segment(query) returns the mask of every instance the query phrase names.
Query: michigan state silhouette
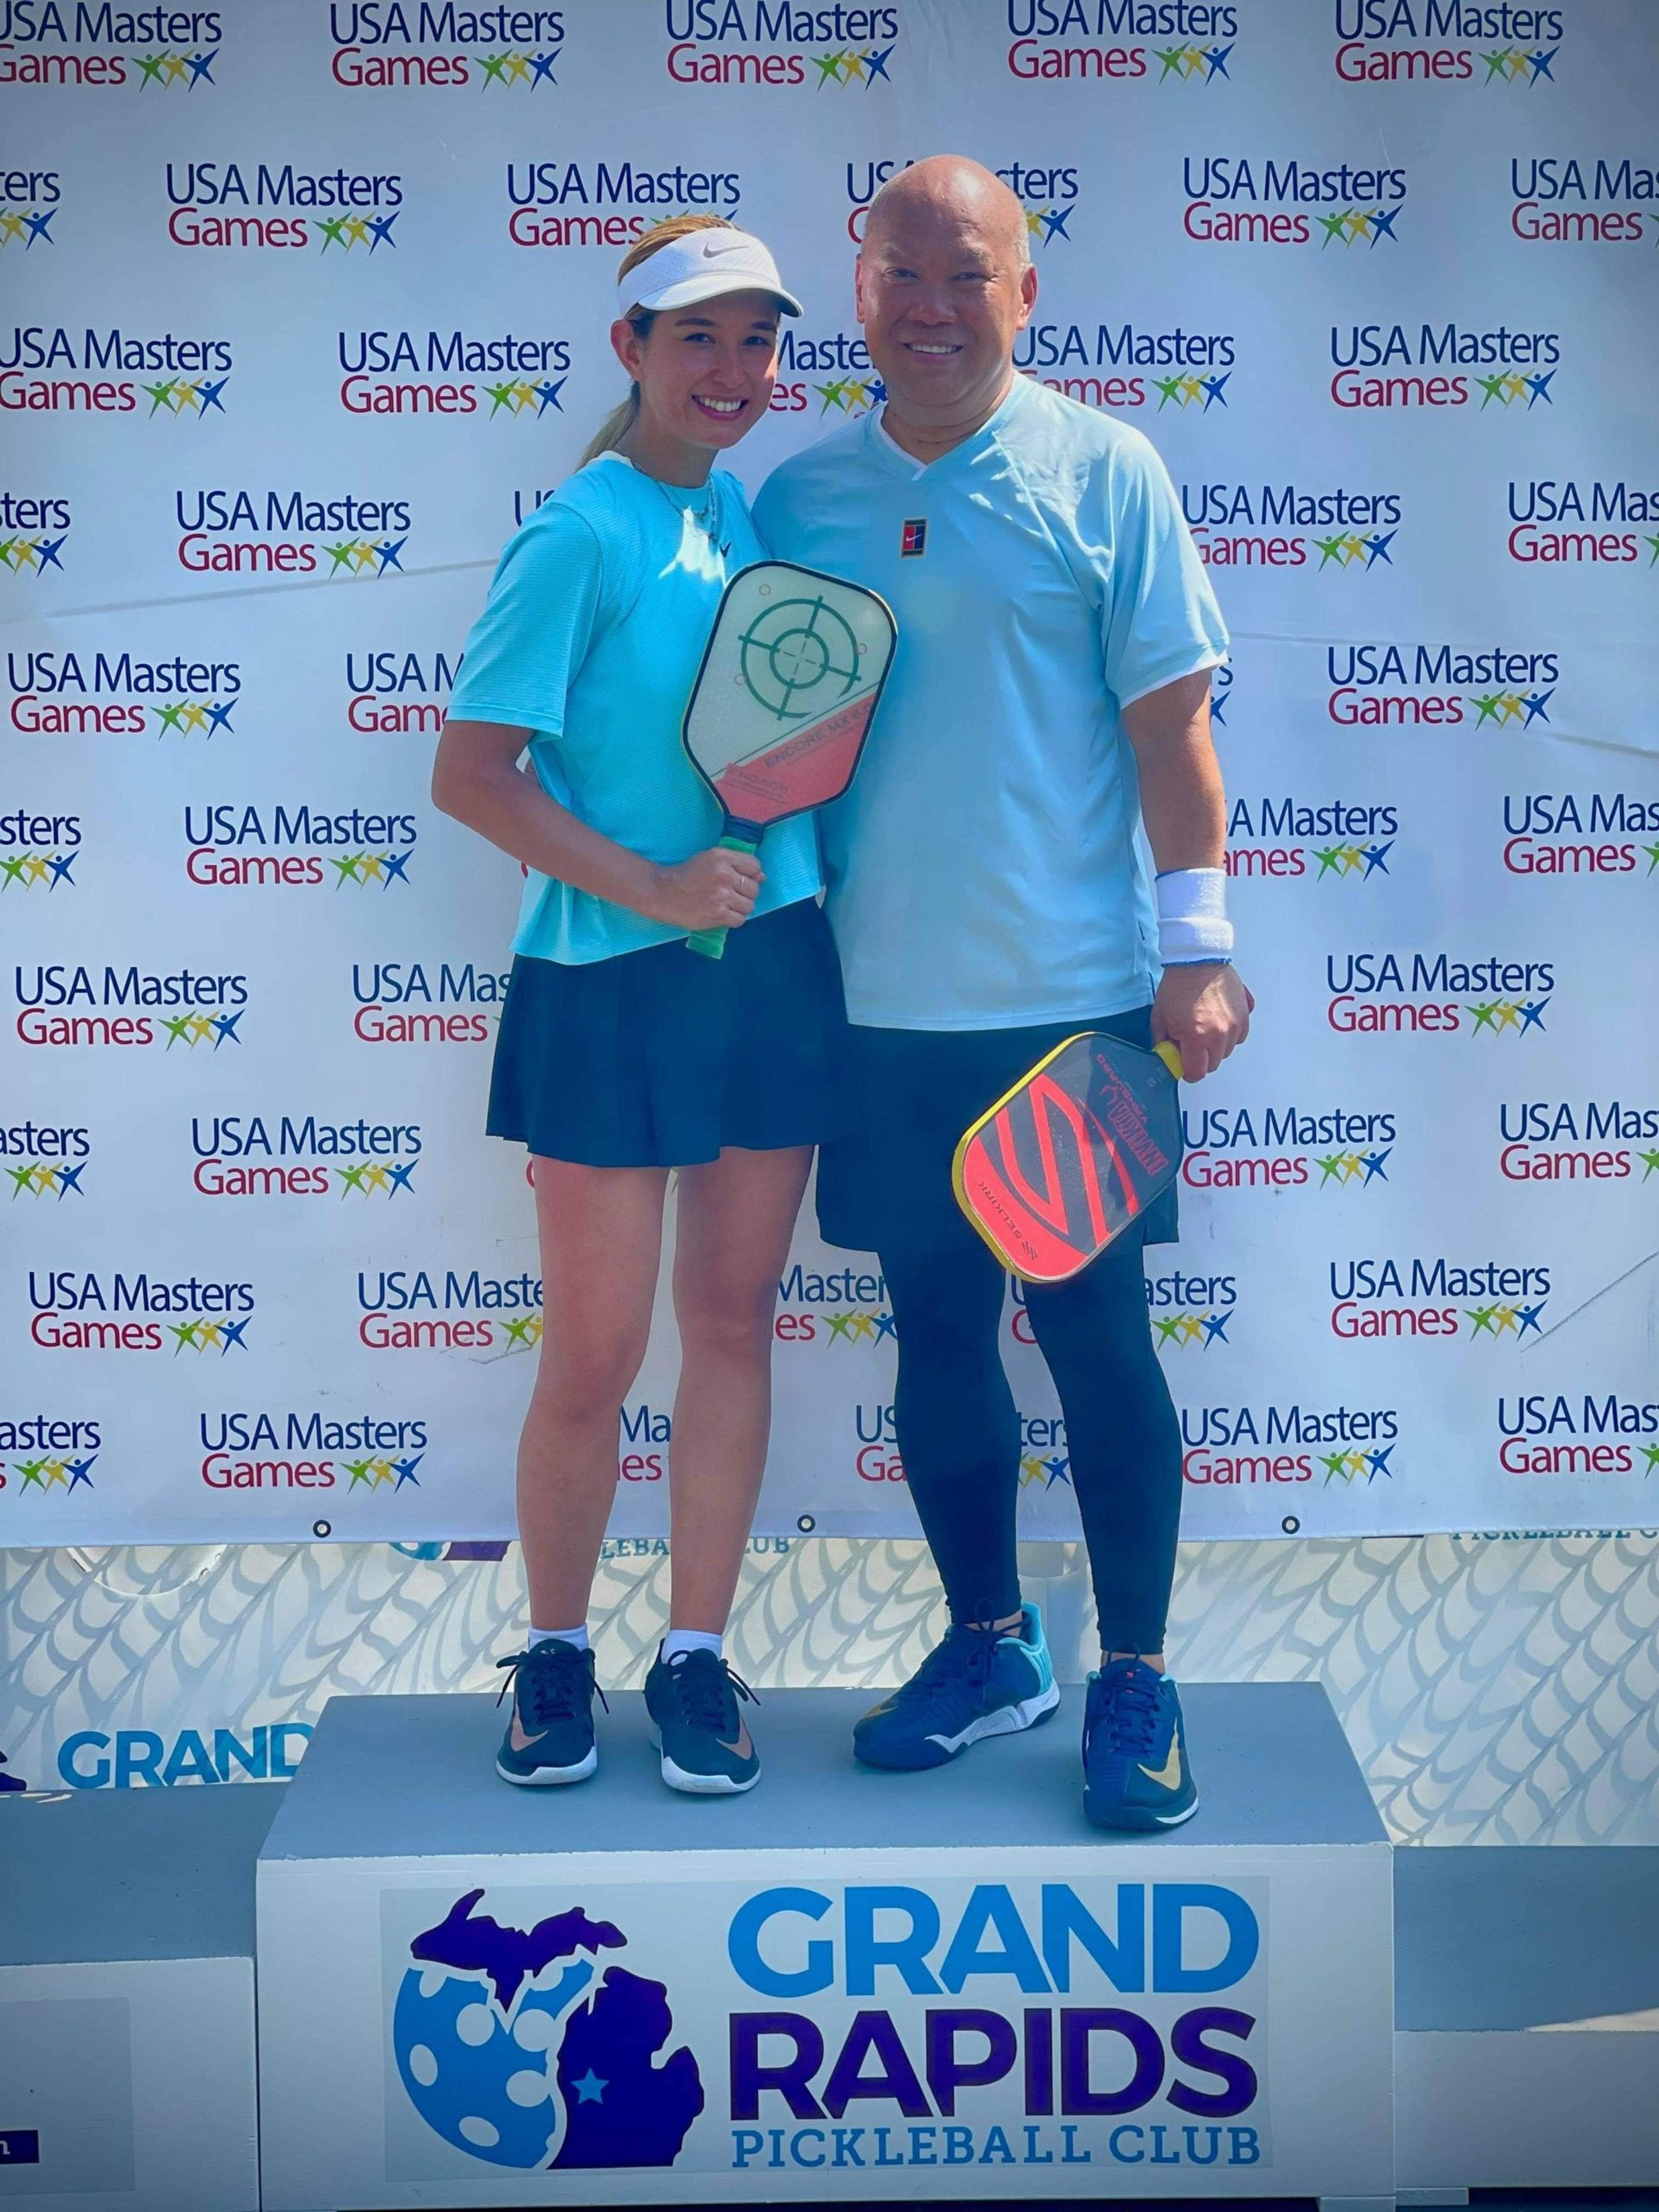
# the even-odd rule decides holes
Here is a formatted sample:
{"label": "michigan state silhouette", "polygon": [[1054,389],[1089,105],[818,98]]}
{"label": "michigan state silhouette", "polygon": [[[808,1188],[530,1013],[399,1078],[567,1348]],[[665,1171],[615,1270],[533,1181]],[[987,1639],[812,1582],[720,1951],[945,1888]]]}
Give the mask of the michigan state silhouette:
{"label": "michigan state silhouette", "polygon": [[393,2053],[405,2091],[426,2125],[463,2153],[503,2167],[577,2169],[672,2165],[706,2100],[695,2056],[685,2045],[662,2056],[674,2029],[665,1985],[599,1960],[628,1942],[620,1929],[574,1907],[521,1929],[478,1912],[482,1887],[459,1898],[441,1922],[415,1936],[392,2009]]}

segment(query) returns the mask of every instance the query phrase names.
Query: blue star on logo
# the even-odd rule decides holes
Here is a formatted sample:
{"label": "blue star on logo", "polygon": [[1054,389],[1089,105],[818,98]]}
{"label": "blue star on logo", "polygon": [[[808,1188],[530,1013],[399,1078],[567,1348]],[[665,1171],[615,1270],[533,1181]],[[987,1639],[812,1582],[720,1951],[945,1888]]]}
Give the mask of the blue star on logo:
{"label": "blue star on logo", "polygon": [[214,382],[204,382],[199,388],[199,412],[204,414],[210,408],[216,408],[220,411],[224,411],[221,398],[228,377],[222,377]]}
{"label": "blue star on logo", "polygon": [[1535,83],[1540,76],[1548,78],[1553,82],[1552,63],[1559,50],[1559,46],[1547,50],[1538,50],[1523,57],[1531,72],[1530,82]]}
{"label": "blue star on logo", "polygon": [[531,89],[534,89],[536,85],[542,82],[556,84],[558,81],[553,71],[553,64],[557,57],[555,53],[532,55],[529,57],[532,75]]}
{"label": "blue star on logo", "polygon": [[1225,1331],[1232,1315],[1212,1313],[1203,1317],[1206,1346],[1217,1341],[1228,1342]]}
{"label": "blue star on logo", "polygon": [[591,2065],[586,2075],[573,2081],[572,2085],[577,2091],[579,2104],[602,2103],[604,2091],[609,2085],[605,2080],[598,2077]]}
{"label": "blue star on logo", "polygon": [[1386,210],[1377,210],[1370,211],[1370,219],[1372,227],[1371,250],[1381,237],[1386,236],[1395,242],[1398,242],[1393,226],[1400,211],[1399,206]]}
{"label": "blue star on logo", "polygon": [[888,75],[887,64],[895,48],[890,43],[886,48],[868,50],[864,58],[871,82],[878,77],[891,82]]}
{"label": "blue star on logo", "polygon": [[211,75],[211,66],[216,59],[219,50],[216,48],[205,53],[199,53],[184,57],[191,74],[188,89],[193,90],[198,83],[205,82],[211,84],[216,82]]}
{"label": "blue star on logo", "polygon": [[409,1191],[412,1195],[412,1184],[411,1180],[414,1162],[392,1164],[390,1170],[390,1194],[394,1194],[399,1190]]}
{"label": "blue star on logo", "polygon": [[1530,1330],[1541,1335],[1540,1322],[1543,1308],[1543,1301],[1537,1305],[1519,1307],[1516,1310],[1518,1327],[1517,1335],[1523,1336]]}
{"label": "blue star on logo", "polygon": [[562,412],[562,402],[559,396],[568,378],[562,377],[556,382],[544,380],[541,384],[532,387],[533,395],[538,402],[538,418],[550,404],[556,411]]}
{"label": "blue star on logo", "polygon": [[215,1047],[216,1052],[224,1042],[241,1042],[236,1033],[236,1026],[241,1018],[242,1009],[233,1014],[222,1014],[213,1017],[211,1025],[216,1033]]}
{"label": "blue star on logo", "polygon": [[1231,371],[1201,380],[1205,395],[1204,411],[1207,411],[1212,404],[1227,404],[1224,393],[1224,386],[1231,376]]}
{"label": "blue star on logo", "polygon": [[1206,82],[1212,82],[1218,74],[1231,78],[1226,64],[1236,41],[1224,47],[1217,46],[1202,52],[1201,58],[1206,68]]}
{"label": "blue star on logo", "polygon": [[379,564],[378,574],[384,574],[389,568],[401,571],[401,552],[407,541],[407,538],[396,541],[383,541],[371,549]]}
{"label": "blue star on logo", "polygon": [[392,1470],[397,1479],[395,1487],[401,1488],[406,1481],[421,1487],[416,1471],[425,1454],[419,1454],[409,1458],[392,1462]]}
{"label": "blue star on logo", "polygon": [[1068,205],[1064,208],[1050,208],[1044,210],[1040,217],[1044,228],[1044,244],[1050,242],[1056,237],[1063,238],[1071,242],[1066,226],[1074,210],[1073,205]]}
{"label": "blue star on logo", "polygon": [[229,719],[229,705],[210,702],[207,709],[210,737],[221,729],[228,734],[234,734]]}
{"label": "blue star on logo", "polygon": [[877,1312],[872,1316],[875,1328],[877,1342],[885,1338],[896,1342],[897,1334],[896,1316],[890,1311]]}
{"label": "blue star on logo", "polygon": [[1364,1181],[1367,1184],[1374,1179],[1388,1180],[1385,1164],[1392,1150],[1392,1146],[1378,1151],[1374,1151],[1361,1157],[1360,1165],[1364,1169]]}
{"label": "blue star on logo", "polygon": [[1068,1457],[1055,1455],[1042,1462],[1048,1477],[1047,1487],[1052,1487],[1056,1480],[1066,1482],[1069,1486],[1070,1482]]}
{"label": "blue star on logo", "polygon": [[1387,856],[1391,850],[1394,839],[1382,844],[1375,844],[1361,849],[1361,858],[1365,863],[1364,876],[1367,879],[1376,870],[1388,874]]}
{"label": "blue star on logo", "polygon": [[1526,711],[1525,726],[1528,726],[1535,720],[1541,720],[1547,723],[1549,719],[1547,710],[1547,702],[1553,696],[1553,690],[1528,695],[1522,698],[1522,704]]}
{"label": "blue star on logo", "polygon": [[371,234],[371,255],[382,242],[395,249],[398,241],[392,236],[392,228],[398,217],[399,210],[368,219],[368,228]]}
{"label": "blue star on logo", "polygon": [[54,890],[59,882],[72,884],[72,868],[76,854],[51,856],[47,864],[52,874],[52,887]]}
{"label": "blue star on logo", "polygon": [[396,854],[388,853],[381,856],[388,884],[394,878],[407,884],[410,880],[406,872],[410,855],[407,851]]}
{"label": "blue star on logo", "polygon": [[1522,1030],[1523,1034],[1528,1029],[1536,1028],[1542,1031],[1544,1028],[1543,1015],[1549,1003],[1547,996],[1543,1000],[1522,1005],[1519,1009],[1522,1018]]}
{"label": "blue star on logo", "polygon": [[95,1455],[91,1457],[66,1462],[70,1479],[68,1487],[70,1491],[82,1484],[92,1488],[89,1470],[95,1459]]}
{"label": "blue star on logo", "polygon": [[1553,405],[1553,397],[1548,389],[1556,371],[1552,369],[1546,372],[1540,372],[1526,378],[1524,382],[1529,393],[1528,410],[1541,399]]}
{"label": "blue star on logo", "polygon": [[30,250],[37,240],[53,244],[48,226],[58,210],[53,209],[41,212],[32,212],[26,215],[24,220],[29,233],[26,251]]}
{"label": "blue star on logo", "polygon": [[79,1179],[88,1164],[84,1159],[71,1167],[64,1164],[57,1170],[59,1201],[67,1191],[72,1189],[83,1195]]}
{"label": "blue star on logo", "polygon": [[1392,566],[1391,556],[1388,550],[1394,536],[1398,534],[1396,529],[1385,534],[1376,533],[1362,541],[1367,555],[1366,566],[1368,569],[1379,559]]}
{"label": "blue star on logo", "polygon": [[1388,1463],[1394,1446],[1390,1444],[1365,1454],[1365,1458],[1370,1478],[1374,1479],[1377,1474],[1391,1474]]}
{"label": "blue star on logo", "polygon": [[58,556],[66,540],[65,535],[54,539],[41,538],[37,544],[36,550],[39,567],[42,571],[48,567],[55,567],[62,570],[62,564]]}
{"label": "blue star on logo", "polygon": [[227,1320],[223,1326],[224,1334],[224,1350],[228,1351],[233,1345],[244,1349],[247,1348],[244,1334],[248,1324],[249,1316],[233,1322]]}

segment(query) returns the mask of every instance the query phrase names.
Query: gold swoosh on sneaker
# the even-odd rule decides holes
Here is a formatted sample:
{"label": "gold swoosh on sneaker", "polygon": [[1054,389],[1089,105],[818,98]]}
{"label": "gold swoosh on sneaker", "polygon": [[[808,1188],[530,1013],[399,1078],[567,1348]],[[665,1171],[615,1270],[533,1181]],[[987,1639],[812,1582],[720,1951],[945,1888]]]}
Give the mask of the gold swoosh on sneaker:
{"label": "gold swoosh on sneaker", "polygon": [[721,1747],[740,1758],[746,1759],[752,1755],[753,1747],[745,1723],[740,1722],[738,1737],[729,1744],[720,1739],[716,1739]]}
{"label": "gold swoosh on sneaker", "polygon": [[512,1750],[520,1753],[527,1751],[544,1739],[546,1730],[532,1736],[523,1730],[518,1714],[515,1710],[510,1723],[508,1739]]}
{"label": "gold swoosh on sneaker", "polygon": [[1141,1764],[1139,1770],[1156,1785],[1173,1790],[1179,1788],[1182,1778],[1182,1766],[1180,1738],[1178,1729],[1173,1738],[1169,1757],[1163,1767],[1157,1770]]}

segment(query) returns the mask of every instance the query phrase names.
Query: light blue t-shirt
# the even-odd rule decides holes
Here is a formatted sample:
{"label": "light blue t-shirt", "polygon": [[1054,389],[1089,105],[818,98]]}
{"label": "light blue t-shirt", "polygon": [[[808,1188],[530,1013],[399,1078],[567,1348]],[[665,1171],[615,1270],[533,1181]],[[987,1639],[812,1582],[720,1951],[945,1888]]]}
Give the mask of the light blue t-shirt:
{"label": "light blue t-shirt", "polygon": [[1227,635],[1167,472],[1146,438],[1124,424],[1017,375],[1008,398],[977,434],[926,467],[901,450],[871,413],[776,469],[756,501],[756,523],[775,553],[874,588],[893,606],[899,635],[893,668],[852,792],[820,817],[830,916],[842,960],[850,1018],[858,1025],[932,1030],[991,1030],[1123,1012],[1150,1000],[1158,974],[1151,895],[1135,839],[1140,812],[1136,771],[1119,710],[1146,694],[1223,659]]}
{"label": "light blue t-shirt", "polygon": [[[719,472],[719,527],[713,540],[685,516],[685,503],[702,505],[704,494],[678,494],[608,453],[573,476],[526,521],[502,552],[485,607],[471,630],[449,707],[450,718],[520,726],[532,732],[529,757],[544,789],[589,827],[657,863],[675,864],[717,842],[721,811],[684,753],[680,725],[727,577],[765,557],[737,479]],[[533,872],[527,876],[514,951],[578,965],[681,938],[687,933]],[[814,824],[807,816],[769,829],[759,848],[765,879],[753,911],[757,915],[816,895],[821,886]]]}

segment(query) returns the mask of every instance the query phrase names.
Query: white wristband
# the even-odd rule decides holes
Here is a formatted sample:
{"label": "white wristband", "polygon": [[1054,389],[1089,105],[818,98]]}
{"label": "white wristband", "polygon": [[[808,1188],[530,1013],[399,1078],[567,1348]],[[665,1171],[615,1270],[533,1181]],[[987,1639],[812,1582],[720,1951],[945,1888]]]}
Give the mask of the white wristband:
{"label": "white wristband", "polygon": [[1159,957],[1164,966],[1231,959],[1234,944],[1234,929],[1225,913],[1226,872],[1224,868],[1195,868],[1160,873],[1155,879]]}

